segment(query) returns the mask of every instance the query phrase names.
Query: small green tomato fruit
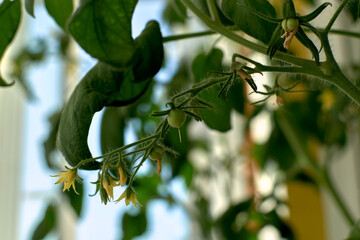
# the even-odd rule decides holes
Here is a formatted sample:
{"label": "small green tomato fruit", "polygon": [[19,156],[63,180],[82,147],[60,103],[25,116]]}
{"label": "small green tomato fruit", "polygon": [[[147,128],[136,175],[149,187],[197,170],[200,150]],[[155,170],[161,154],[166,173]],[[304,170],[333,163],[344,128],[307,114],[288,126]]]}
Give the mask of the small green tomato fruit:
{"label": "small green tomato fruit", "polygon": [[282,28],[286,31],[290,32],[295,30],[295,29],[299,27],[299,20],[295,18],[290,18],[288,19],[284,19],[282,22]]}
{"label": "small green tomato fruit", "polygon": [[163,158],[164,152],[164,150],[157,146],[155,147],[154,147],[149,155],[149,158],[154,161],[158,160]]}
{"label": "small green tomato fruit", "polygon": [[167,116],[167,120],[169,125],[174,128],[180,128],[184,123],[186,119],[186,115],[183,110],[182,110],[178,108],[174,108],[176,109],[172,109]]}

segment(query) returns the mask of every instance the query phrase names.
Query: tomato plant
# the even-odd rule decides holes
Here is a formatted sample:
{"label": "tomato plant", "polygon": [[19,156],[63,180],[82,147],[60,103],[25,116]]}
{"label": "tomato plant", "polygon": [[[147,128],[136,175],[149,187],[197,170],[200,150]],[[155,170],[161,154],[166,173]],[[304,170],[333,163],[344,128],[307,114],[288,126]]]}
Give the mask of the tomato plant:
{"label": "tomato plant", "polygon": [[[332,3],[315,4],[315,10],[304,15],[298,13],[292,0],[284,0],[279,10],[266,0],[195,0],[172,0],[164,11],[164,17],[170,26],[177,24],[187,25],[190,13],[207,27],[207,31],[163,37],[161,24],[151,19],[135,39],[132,34],[132,17],[139,0],[83,0],[74,8],[73,0],[45,0],[45,6],[49,14],[64,32],[64,43],[72,39],[90,56],[98,61],[79,82],[60,112],[53,119],[53,128],[46,145],[47,160],[51,168],[50,151],[60,150],[68,164],[68,170],[59,175],[58,183],[64,183],[64,190],[75,187],[75,180],[82,180],[77,174],[82,171],[95,171],[98,177],[95,195],[99,194],[102,202],[106,204],[114,199],[113,188],[119,185],[127,187],[116,201],[125,200],[127,206],[131,201],[135,207],[140,205],[137,192],[150,195],[141,202],[145,208],[152,195],[157,195],[158,179],[135,176],[148,158],[157,162],[157,173],[161,173],[161,165],[164,161],[172,167],[172,178],[183,176],[190,187],[194,169],[186,156],[196,143],[187,134],[192,119],[203,123],[207,128],[226,133],[231,129],[231,115],[234,111],[245,119],[243,139],[249,143],[250,122],[261,112],[268,112],[272,121],[272,129],[268,141],[264,144],[254,144],[242,155],[256,159],[261,167],[274,160],[279,166],[279,171],[295,176],[310,172],[308,178],[316,185],[325,188],[335,200],[344,218],[350,226],[356,226],[354,217],[347,207],[334,185],[326,165],[321,165],[311,153],[311,141],[316,141],[327,147],[345,145],[347,123],[340,118],[339,114],[358,119],[358,108],[360,104],[359,78],[350,79],[346,68],[340,65],[333,52],[331,34],[338,34],[355,38],[360,38],[359,33],[332,28],[341,13],[346,8],[356,22],[359,17],[360,1],[341,0],[331,15],[328,11],[328,18],[324,27],[318,27],[313,24],[328,8],[332,7]],[[191,66],[182,63],[168,88],[174,93],[168,96],[166,101],[161,103],[152,101],[156,75],[164,66],[168,42],[180,41],[201,36],[210,38],[213,34],[228,39],[252,52],[266,56],[266,61],[261,62],[245,51],[233,52],[232,59],[224,59],[223,51],[215,43],[209,51],[200,53],[194,58]],[[248,200],[231,206],[217,219],[202,223],[202,230],[207,238],[215,228],[226,239],[256,236],[262,227],[269,224],[283,230],[280,235],[291,240],[293,236],[287,224],[274,211],[262,215],[258,209],[255,192]],[[22,14],[21,7],[24,1],[27,14],[34,16],[34,0],[3,0],[0,6],[0,57],[16,35]],[[101,129],[102,156],[92,156],[87,141],[89,130],[94,114],[104,109],[104,114]],[[141,126],[137,130],[138,140],[124,145],[125,126],[133,118],[138,118]],[[224,224],[235,222],[239,212],[246,212],[247,218],[241,230],[228,229]],[[293,54],[292,45],[295,37],[306,52],[310,51],[312,57],[306,58]],[[137,216],[126,216],[127,222],[137,219],[147,222],[142,210]],[[184,140],[174,137],[173,128],[182,128]],[[10,87],[15,82],[4,79],[0,76],[0,87]],[[276,97],[277,108],[271,108],[267,105],[272,96]],[[271,83],[261,83],[266,74],[270,73]],[[306,94],[299,101],[291,98],[300,92]],[[209,202],[202,196],[199,205],[208,206]],[[54,214],[54,206],[49,205],[46,215]],[[324,83],[324,88],[314,87],[313,81]],[[43,51],[32,55],[33,59],[41,59]],[[142,115],[139,110],[145,104],[148,110]],[[261,96],[260,100],[252,101],[250,95]],[[266,197],[275,198],[280,205],[280,201],[273,193]],[[150,124],[157,125],[150,130],[146,126]],[[161,196],[168,200],[172,196]],[[293,181],[290,176],[285,181]],[[200,208],[202,214],[207,210]],[[192,55],[190,51],[183,55]]]}

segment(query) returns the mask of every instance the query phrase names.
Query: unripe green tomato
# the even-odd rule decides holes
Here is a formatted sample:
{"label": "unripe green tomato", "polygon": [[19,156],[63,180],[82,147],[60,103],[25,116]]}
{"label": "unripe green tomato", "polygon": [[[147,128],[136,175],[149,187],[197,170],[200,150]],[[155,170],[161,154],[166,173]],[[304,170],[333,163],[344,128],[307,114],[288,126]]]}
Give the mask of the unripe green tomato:
{"label": "unripe green tomato", "polygon": [[167,120],[169,125],[174,128],[180,128],[184,123],[186,119],[186,115],[183,110],[179,109],[180,108],[175,108],[174,110],[173,108],[167,116]]}
{"label": "unripe green tomato", "polygon": [[154,161],[161,159],[162,159],[162,158],[164,154],[164,150],[157,146],[155,147],[154,147],[149,155],[149,158]]}
{"label": "unripe green tomato", "polygon": [[299,20],[295,18],[290,18],[288,19],[284,19],[282,22],[282,28],[286,31],[290,31],[290,32],[294,30],[299,27]]}

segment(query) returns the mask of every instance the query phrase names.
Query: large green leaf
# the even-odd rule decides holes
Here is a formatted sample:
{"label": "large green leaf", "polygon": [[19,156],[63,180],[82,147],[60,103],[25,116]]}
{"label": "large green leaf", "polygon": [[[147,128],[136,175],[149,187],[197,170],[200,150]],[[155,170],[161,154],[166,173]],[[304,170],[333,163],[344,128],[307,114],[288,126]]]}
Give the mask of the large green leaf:
{"label": "large green leaf", "polygon": [[56,223],[56,210],[54,206],[53,205],[49,205],[46,210],[44,216],[42,220],[37,227],[34,232],[31,239],[33,240],[37,240],[44,239],[46,235],[50,232],[55,229]]}
{"label": "large green leaf", "polygon": [[[1,35],[0,40],[0,61],[6,49],[14,37],[18,27],[20,21],[21,15],[21,7],[20,0],[16,0],[12,1],[8,0],[4,0],[0,6],[0,31]],[[9,84],[1,77],[1,72],[0,75],[0,86],[9,86],[13,84],[15,82],[13,82]]]}
{"label": "large green leaf", "polygon": [[265,20],[252,13],[252,11],[256,11],[270,17],[276,18],[276,13],[274,8],[268,1],[264,0],[222,0],[221,8],[225,15],[230,19],[243,31],[249,35],[265,43],[269,43],[272,35],[277,25],[274,23]]}
{"label": "large green leaf", "polygon": [[83,0],[80,7],[77,10],[69,22],[69,31],[82,48],[93,57],[98,59],[104,62],[120,68],[128,66],[131,62],[135,51],[134,41],[131,34],[131,21],[133,12],[138,0]]}
{"label": "large green leaf", "polygon": [[45,0],[45,7],[49,14],[62,29],[66,30],[66,26],[67,22],[71,16],[71,15],[73,11],[73,0]]}
{"label": "large green leaf", "polygon": [[[117,71],[110,65],[100,62],[91,69],[76,87],[64,109],[60,120],[58,136],[58,146],[59,148],[70,165],[75,166],[81,161],[92,157],[87,144],[87,138],[89,129],[94,113],[101,110],[104,106],[124,106],[132,103],[144,94],[150,83],[152,78],[160,68],[163,58],[163,48],[162,43],[156,42],[161,40],[161,33],[158,23],[151,20],[136,41],[136,54],[139,58],[134,66],[123,71]],[[96,162],[92,162],[80,167],[89,170],[100,168],[100,163]],[[154,61],[149,63],[150,59]]]}
{"label": "large green leaf", "polygon": [[146,25],[145,29],[142,32],[135,40],[136,52],[136,60],[134,60],[134,74],[136,82],[142,81],[152,77],[159,71],[162,65],[163,61],[164,54],[162,40],[162,36],[158,22],[154,21],[149,21]]}
{"label": "large green leaf", "polygon": [[[98,63],[88,72],[78,85],[72,94],[62,113],[59,126],[58,139],[58,146],[59,148],[70,165],[74,166],[82,160],[87,159],[92,157],[87,144],[87,138],[89,129],[94,113],[101,110],[105,106],[123,106],[134,102],[147,88],[149,81],[145,82],[135,83],[131,68],[126,71],[114,71],[111,66],[103,63]],[[84,169],[95,169],[99,168],[99,164],[94,162],[80,167]]]}
{"label": "large green leaf", "polygon": [[111,150],[118,148],[124,145],[124,138],[125,118],[124,109],[121,108],[107,107],[104,112],[101,123],[101,148],[103,155]]}

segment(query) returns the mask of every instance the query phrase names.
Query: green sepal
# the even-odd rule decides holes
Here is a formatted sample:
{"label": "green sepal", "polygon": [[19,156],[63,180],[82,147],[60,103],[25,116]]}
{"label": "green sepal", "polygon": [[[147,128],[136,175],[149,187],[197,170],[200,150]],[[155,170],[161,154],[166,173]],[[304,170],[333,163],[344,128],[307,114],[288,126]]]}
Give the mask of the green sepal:
{"label": "green sepal", "polygon": [[[307,22],[308,23],[303,23],[302,25],[308,28],[321,40],[321,37],[319,31],[309,23]],[[317,52],[320,52],[323,46],[322,41],[321,43],[320,50]]]}
{"label": "green sepal", "polygon": [[315,59],[316,63],[319,64],[319,55],[317,47],[314,44],[307,36],[301,27],[300,28],[299,26],[298,31],[295,36],[302,44],[310,50],[312,54]]}
{"label": "green sepal", "polygon": [[[271,59],[274,54],[275,54],[276,50],[280,47],[282,42],[283,42],[281,38],[282,32],[283,30],[281,24],[278,24],[277,29],[276,27],[275,31],[274,31],[269,44],[267,51],[267,55],[269,55],[270,59]],[[279,43],[280,41],[280,45],[279,47]]]}
{"label": "green sepal", "polygon": [[198,115],[191,112],[187,110],[184,110],[184,112],[188,115],[192,117],[197,121],[202,121],[201,117],[198,116]]}
{"label": "green sepal", "polygon": [[150,116],[151,117],[158,117],[167,115],[171,110],[167,110],[163,111],[156,111],[151,113]]}
{"label": "green sepal", "polygon": [[299,16],[298,18],[302,24],[302,22],[307,22],[311,21],[317,17],[326,7],[330,5],[331,6],[333,5],[329,2],[325,2],[327,3],[324,3],[311,13],[307,15],[303,16]]}
{"label": "green sepal", "polygon": [[244,80],[248,83],[255,93],[256,91],[257,93],[257,86],[252,78],[245,78]]}
{"label": "green sepal", "polygon": [[295,7],[292,0],[284,0],[282,6],[282,12],[283,18],[287,19],[288,18],[293,18],[297,17],[297,16],[296,12]]}
{"label": "green sepal", "polygon": [[217,97],[219,98],[225,89],[229,89],[229,85],[231,85],[231,83],[234,77],[235,77],[233,72],[228,78],[226,81],[223,85],[220,91],[219,92]]}

